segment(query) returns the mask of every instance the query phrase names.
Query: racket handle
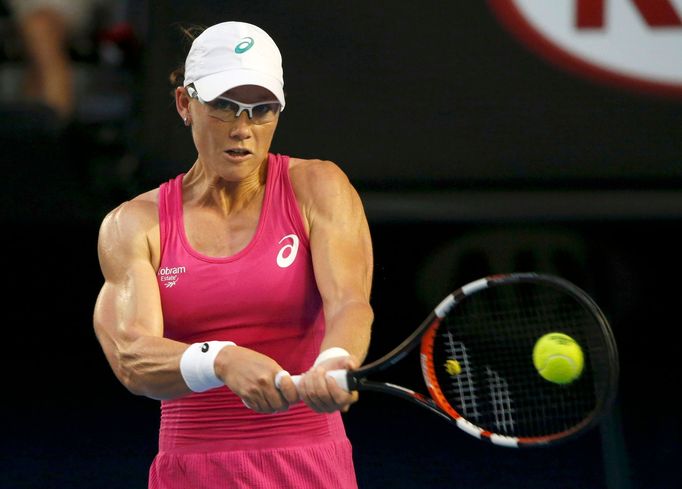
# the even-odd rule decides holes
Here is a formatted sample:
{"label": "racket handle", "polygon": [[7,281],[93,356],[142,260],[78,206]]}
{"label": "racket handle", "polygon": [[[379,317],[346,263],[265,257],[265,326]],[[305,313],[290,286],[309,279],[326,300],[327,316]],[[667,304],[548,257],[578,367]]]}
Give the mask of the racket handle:
{"label": "racket handle", "polygon": [[[348,384],[348,370],[344,369],[339,369],[335,370],[326,371],[326,375],[333,378],[339,387],[343,389],[348,392],[350,391]],[[290,374],[283,370],[276,375],[275,380],[275,384],[278,389],[280,389],[281,378]],[[290,377],[297,387],[302,375],[294,375]]]}

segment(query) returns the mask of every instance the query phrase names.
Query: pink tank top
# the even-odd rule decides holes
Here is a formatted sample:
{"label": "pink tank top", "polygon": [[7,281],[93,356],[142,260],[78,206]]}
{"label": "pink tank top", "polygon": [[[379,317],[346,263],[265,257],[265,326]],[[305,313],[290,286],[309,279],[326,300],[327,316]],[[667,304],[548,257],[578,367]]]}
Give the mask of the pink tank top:
{"label": "pink tank top", "polygon": [[[188,343],[212,340],[228,340],[271,357],[292,374],[308,370],[319,352],[325,326],[321,298],[315,281],[308,238],[289,177],[289,157],[270,153],[264,199],[257,229],[250,243],[241,251],[229,257],[208,257],[192,248],[186,236],[183,218],[182,174],[159,186],[159,210],[161,257],[157,278],[161,293],[165,337]],[[257,414],[244,406],[241,400],[225,386],[161,403],[160,451],[216,451],[301,445],[342,438],[346,435],[338,412],[330,415],[315,413],[301,402],[282,414]]]}

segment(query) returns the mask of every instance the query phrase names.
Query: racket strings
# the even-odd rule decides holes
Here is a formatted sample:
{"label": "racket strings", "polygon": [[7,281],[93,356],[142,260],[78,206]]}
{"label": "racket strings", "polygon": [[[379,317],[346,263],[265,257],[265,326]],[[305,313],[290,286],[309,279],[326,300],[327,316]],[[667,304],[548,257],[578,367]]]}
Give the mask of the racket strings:
{"label": "racket strings", "polygon": [[[537,437],[572,429],[588,418],[600,401],[600,396],[609,380],[608,375],[601,375],[608,369],[598,360],[606,356],[597,352],[608,349],[594,314],[573,296],[543,284],[519,283],[483,290],[463,300],[443,321],[434,344],[434,359],[437,380],[445,398],[461,416],[487,431],[510,436]],[[539,376],[532,363],[532,349],[537,338],[550,331],[560,331],[573,337],[583,347],[586,364],[590,365],[577,380],[568,385],[558,385],[548,382]],[[461,367],[459,374],[453,375],[440,368],[448,359],[455,359]]]}
{"label": "racket strings", "polygon": [[448,358],[457,360],[461,369],[459,374],[453,376],[449,379],[452,383],[450,390],[458,393],[458,397],[460,411],[467,419],[474,420],[480,420],[481,414],[478,408],[478,401],[477,387],[475,382],[473,373],[474,369],[471,362],[465,345],[460,341],[455,340],[450,329],[446,328],[445,332]]}
{"label": "racket strings", "polygon": [[486,367],[487,382],[491,406],[491,413],[494,420],[494,424],[498,429],[497,431],[501,433],[515,433],[515,408],[509,388],[508,382],[495,371]]}

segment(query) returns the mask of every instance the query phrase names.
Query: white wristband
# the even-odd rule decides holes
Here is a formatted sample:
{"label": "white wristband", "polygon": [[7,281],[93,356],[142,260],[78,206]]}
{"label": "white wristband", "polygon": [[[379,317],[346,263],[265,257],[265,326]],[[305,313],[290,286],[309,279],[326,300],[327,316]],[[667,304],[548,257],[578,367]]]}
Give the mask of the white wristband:
{"label": "white wristband", "polygon": [[332,347],[321,352],[318,356],[313,365],[313,368],[317,366],[321,363],[332,358],[343,357],[349,357],[350,353],[344,349],[339,347]]}
{"label": "white wristband", "polygon": [[224,385],[223,381],[216,376],[214,368],[215,359],[222,348],[226,346],[236,346],[235,343],[228,341],[210,341],[208,342],[191,344],[183,354],[180,361],[180,370],[183,378],[189,389],[195,392],[201,392]]}

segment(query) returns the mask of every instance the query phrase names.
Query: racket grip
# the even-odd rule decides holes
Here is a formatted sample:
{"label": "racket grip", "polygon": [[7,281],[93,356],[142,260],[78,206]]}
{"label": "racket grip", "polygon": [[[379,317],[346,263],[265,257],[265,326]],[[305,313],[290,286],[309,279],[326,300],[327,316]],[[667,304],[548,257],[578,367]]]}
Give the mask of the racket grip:
{"label": "racket grip", "polygon": [[[348,370],[344,369],[338,369],[336,370],[331,370],[326,372],[326,375],[333,378],[339,387],[348,392],[350,392],[348,384]],[[275,385],[279,390],[282,377],[289,374],[285,371],[281,371],[276,375],[275,380]],[[290,377],[297,387],[302,376],[302,375],[294,375]]]}

